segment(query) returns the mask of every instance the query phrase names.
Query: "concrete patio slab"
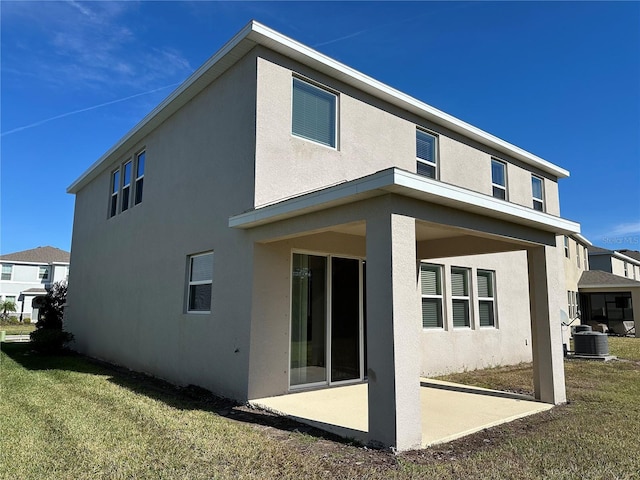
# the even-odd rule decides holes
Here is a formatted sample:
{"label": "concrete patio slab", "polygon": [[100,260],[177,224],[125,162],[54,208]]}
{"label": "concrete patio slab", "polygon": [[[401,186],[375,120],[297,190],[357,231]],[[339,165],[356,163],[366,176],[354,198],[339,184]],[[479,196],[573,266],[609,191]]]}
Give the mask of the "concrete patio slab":
{"label": "concrete patio slab", "polygon": [[[422,439],[422,447],[446,442],[513,420],[551,409],[552,405],[539,402],[530,397],[429,379],[421,379]],[[352,438],[364,443],[368,441],[368,426],[367,383],[308,391],[303,391],[281,396],[258,399],[251,401],[251,405],[286,416],[346,438]]]}

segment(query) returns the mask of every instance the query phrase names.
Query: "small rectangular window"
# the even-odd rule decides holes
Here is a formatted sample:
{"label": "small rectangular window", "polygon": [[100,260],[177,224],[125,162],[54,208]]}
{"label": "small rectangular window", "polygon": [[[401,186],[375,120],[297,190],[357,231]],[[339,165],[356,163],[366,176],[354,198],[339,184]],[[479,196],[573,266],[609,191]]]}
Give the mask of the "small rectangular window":
{"label": "small rectangular window", "polygon": [[213,252],[209,252],[203,254],[193,255],[189,257],[189,270],[187,300],[187,312],[209,313],[211,308],[213,268]]}
{"label": "small rectangular window", "polygon": [[14,304],[15,306],[16,302],[16,297],[14,296],[6,296],[5,299],[6,302],[9,302]]}
{"label": "small rectangular window", "polygon": [[112,173],[111,206],[110,204],[110,217],[114,217],[117,213],[118,203],[118,196],[120,185],[120,170],[118,169]]}
{"label": "small rectangular window", "polygon": [[292,133],[297,136],[332,147],[336,147],[336,129],[337,95],[294,77],[293,85]]}
{"label": "small rectangular window", "polygon": [[628,277],[628,265],[626,261],[624,263],[624,276],[627,277]]}
{"label": "small rectangular window", "polygon": [[123,167],[123,175],[122,198],[122,202],[121,211],[125,211],[129,208],[130,200],[131,181],[132,167],[132,162],[130,161],[125,163]]}
{"label": "small rectangular window", "polygon": [[12,277],[13,265],[5,264],[2,265],[1,280],[7,281],[11,281]]}
{"label": "small rectangular window", "polygon": [[532,182],[532,190],[533,208],[538,211],[544,211],[544,187],[542,178],[534,175],[533,174],[531,178]]}
{"label": "small rectangular window", "polygon": [[564,239],[564,250],[565,256],[566,258],[570,258],[569,241],[568,237],[565,234]]}
{"label": "small rectangular window", "polygon": [[143,190],[144,177],[145,161],[145,153],[144,151],[137,155],[136,167],[135,190],[135,199],[134,204],[137,205],[142,202]]}
{"label": "small rectangular window", "polygon": [[451,282],[453,325],[455,327],[470,327],[470,307],[469,284],[469,269],[463,268],[451,267]]}
{"label": "small rectangular window", "polygon": [[45,266],[40,266],[39,269],[39,279],[44,280],[48,280],[49,278],[49,267]]}
{"label": "small rectangular window", "polygon": [[479,315],[480,327],[495,327],[495,305],[494,272],[487,270],[478,270],[477,273],[478,294],[479,306]]}
{"label": "small rectangular window", "polygon": [[581,262],[580,245],[576,243],[576,248],[577,266],[579,268],[581,268]]}
{"label": "small rectangular window", "polygon": [[423,328],[443,328],[443,311],[442,282],[442,267],[438,265],[424,264],[420,264],[421,282],[422,308],[422,320]]}
{"label": "small rectangular window", "polygon": [[507,197],[506,176],[506,164],[493,158],[491,162],[492,180],[492,191],[493,197],[501,199],[505,201]]}
{"label": "small rectangular window", "polygon": [[417,173],[420,175],[435,179],[437,178],[437,137],[424,131],[417,129],[416,132],[416,146],[417,168]]}

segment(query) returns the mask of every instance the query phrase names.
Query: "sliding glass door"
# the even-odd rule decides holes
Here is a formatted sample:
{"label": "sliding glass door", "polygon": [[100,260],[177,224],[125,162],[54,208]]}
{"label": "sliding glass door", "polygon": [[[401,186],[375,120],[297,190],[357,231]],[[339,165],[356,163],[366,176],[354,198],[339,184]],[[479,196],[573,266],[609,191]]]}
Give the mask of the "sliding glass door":
{"label": "sliding glass door", "polygon": [[291,327],[290,382],[291,387],[308,386],[363,380],[364,349],[363,279],[363,262],[358,259],[322,256],[294,253],[292,265],[292,304]]}

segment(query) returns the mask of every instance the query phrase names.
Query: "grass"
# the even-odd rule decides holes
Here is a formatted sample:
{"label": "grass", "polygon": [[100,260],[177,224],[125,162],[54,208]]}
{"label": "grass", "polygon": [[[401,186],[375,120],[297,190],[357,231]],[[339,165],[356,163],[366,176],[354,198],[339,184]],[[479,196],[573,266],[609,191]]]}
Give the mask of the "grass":
{"label": "grass", "polygon": [[[399,455],[366,449],[336,439],[290,421],[239,406],[194,388],[179,389],[154,379],[72,355],[51,357],[31,354],[28,344],[2,344],[0,375],[0,479],[20,479],[221,478],[296,478],[427,478],[450,479],[470,478],[505,479],[638,479],[640,457],[636,454],[640,417],[640,339],[611,338],[611,353],[630,360],[603,363],[572,360],[565,363],[570,403],[538,415],[507,424],[440,446]],[[449,380],[489,387],[526,392],[531,390],[531,365],[517,365],[447,376]]]}
{"label": "grass", "polygon": [[7,335],[27,335],[31,333],[31,332],[35,330],[35,324],[0,324],[0,330],[5,331]]}

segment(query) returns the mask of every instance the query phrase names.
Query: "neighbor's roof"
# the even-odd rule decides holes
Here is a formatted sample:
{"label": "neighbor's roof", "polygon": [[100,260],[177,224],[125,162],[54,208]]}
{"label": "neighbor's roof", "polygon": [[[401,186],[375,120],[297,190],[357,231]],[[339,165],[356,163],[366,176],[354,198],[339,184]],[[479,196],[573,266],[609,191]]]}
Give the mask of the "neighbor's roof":
{"label": "neighbor's roof", "polygon": [[621,250],[618,252],[628,257],[636,260],[640,262],[640,251],[624,249],[625,250]]}
{"label": "neighbor's roof", "polygon": [[616,275],[610,273],[597,270],[588,270],[583,272],[578,283],[578,288],[590,288],[613,287],[627,288],[632,287],[640,287],[640,282],[638,281]]}
{"label": "neighbor's roof", "polygon": [[70,259],[70,253],[66,251],[50,246],[44,246],[9,254],[1,255],[0,260],[5,261],[21,262],[40,263],[44,264],[55,263],[69,263]]}
{"label": "neighbor's roof", "polygon": [[47,292],[47,290],[43,288],[30,288],[21,292],[24,294],[46,294]]}
{"label": "neighbor's roof", "polygon": [[251,21],[164,100],[66,189],[68,193],[76,193],[106,168],[112,160],[126,152],[220,76],[257,45],[261,45],[389,103],[490,147],[560,178],[570,176],[568,171],[465,122],[380,82],[255,21]]}

